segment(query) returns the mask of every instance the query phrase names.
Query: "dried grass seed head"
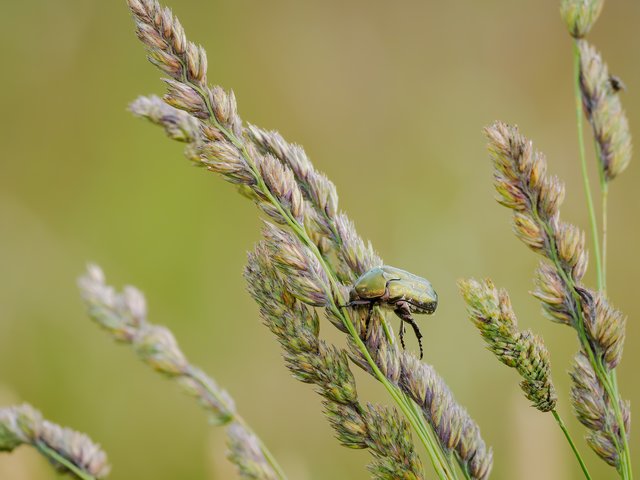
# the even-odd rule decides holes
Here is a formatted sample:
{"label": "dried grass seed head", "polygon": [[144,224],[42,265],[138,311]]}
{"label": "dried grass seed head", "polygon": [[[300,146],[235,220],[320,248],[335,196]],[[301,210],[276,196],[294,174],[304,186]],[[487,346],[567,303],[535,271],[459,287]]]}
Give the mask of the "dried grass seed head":
{"label": "dried grass seed head", "polygon": [[574,317],[574,306],[571,302],[571,294],[567,291],[565,283],[558,273],[557,269],[546,261],[542,261],[539,265],[534,280],[535,288],[532,293],[534,297],[541,301],[544,312],[549,319],[555,322],[571,326],[575,326]]}
{"label": "dried grass seed head", "polygon": [[[622,453],[619,446],[623,444],[620,432],[616,425],[616,420],[607,395],[586,354],[581,351],[576,355],[573,369],[570,374],[573,381],[571,392],[572,405],[579,421],[590,430],[587,436],[587,442],[594,452],[610,465],[620,469],[620,457]],[[621,402],[620,406],[626,423],[628,423],[629,413],[628,404]],[[625,431],[629,432],[628,425]]]}
{"label": "dried grass seed head", "polygon": [[309,305],[319,307],[327,306],[329,302],[328,292],[330,291],[329,283],[326,272],[315,255],[292,234],[267,222],[263,231],[272,262],[282,273],[282,277],[286,283],[290,293],[303,302]]}
{"label": "dried grass seed head", "polygon": [[[576,303],[575,294],[586,271],[588,260],[583,233],[579,229],[560,220],[559,207],[564,194],[562,184],[557,178],[546,175],[546,160],[542,154],[533,150],[532,144],[521,135],[516,127],[497,122],[486,130],[489,141],[489,149],[495,168],[494,178],[499,202],[515,211],[517,235],[535,251],[542,254],[552,266],[539,268],[536,280],[537,287],[534,293],[538,298],[549,300],[544,306],[545,310],[554,321],[578,326],[581,306]],[[529,223],[526,229],[517,225],[519,215],[525,215]]]}
{"label": "dried grass seed head", "polygon": [[200,370],[189,363],[170,330],[165,327],[152,324],[147,321],[147,310],[144,295],[134,287],[125,287],[122,293],[117,293],[113,287],[107,285],[102,269],[95,265],[89,265],[87,273],[78,280],[81,295],[86,305],[89,316],[106,330],[118,341],[131,344],[141,360],[157,371],[171,378],[175,378],[187,394],[196,397],[204,408],[211,414],[213,423],[226,424],[235,414],[235,406],[230,396]]}
{"label": "dried grass seed head", "polygon": [[585,326],[590,339],[595,348],[596,352],[601,358],[604,364],[611,370],[615,368],[621,361],[625,337],[626,317],[609,303],[605,295],[601,293],[587,292],[589,299],[588,304],[590,308],[585,313]]}
{"label": "dried grass seed head", "polygon": [[188,81],[200,86],[206,86],[206,77],[207,61],[205,49],[187,41],[185,33],[178,19],[174,17],[170,9],[162,6],[155,0],[128,0],[129,8],[133,14],[136,25],[138,38],[147,46],[152,63],[177,80],[181,80],[184,75]]}
{"label": "dried grass seed head", "polygon": [[[560,205],[564,197],[564,186],[556,177],[546,175],[547,165],[543,154],[534,150],[532,142],[523,137],[516,126],[510,126],[499,121],[484,130],[489,142],[489,152],[494,165],[494,182],[498,197],[498,202],[520,214],[531,217],[531,221],[538,223],[534,218],[534,210],[545,221],[552,222],[558,214]],[[531,238],[528,243],[532,245],[545,244],[544,232],[539,225],[531,231]]]}
{"label": "dried grass seed head", "polygon": [[580,84],[584,110],[593,130],[602,170],[607,181],[611,181],[626,169],[630,162],[632,153],[631,135],[627,118],[620,101],[619,91],[612,82],[607,66],[596,49],[585,40],[581,40],[579,44],[580,54]]}
{"label": "dried grass seed head", "polygon": [[259,439],[251,432],[235,421],[229,426],[227,443],[229,450],[227,453],[229,460],[238,467],[240,477],[244,479],[261,480],[276,480],[280,478],[273,469],[266,459],[261,449]]}
{"label": "dried grass seed head", "polygon": [[41,452],[59,472],[77,476],[74,472],[54,458],[47,455],[46,450],[42,449],[41,445],[53,451],[87,475],[91,476],[97,479],[105,478],[109,473],[110,469],[105,452],[85,434],[55,424],[44,419],[38,410],[27,404],[0,409],[0,451],[11,451],[22,444],[28,444],[38,448]]}
{"label": "dried grass seed head", "polygon": [[198,121],[187,113],[173,107],[169,105],[156,95],[149,96],[140,96],[129,105],[129,110],[137,117],[145,118],[152,123],[163,127],[168,137],[181,142],[199,144],[201,141],[201,135]]}

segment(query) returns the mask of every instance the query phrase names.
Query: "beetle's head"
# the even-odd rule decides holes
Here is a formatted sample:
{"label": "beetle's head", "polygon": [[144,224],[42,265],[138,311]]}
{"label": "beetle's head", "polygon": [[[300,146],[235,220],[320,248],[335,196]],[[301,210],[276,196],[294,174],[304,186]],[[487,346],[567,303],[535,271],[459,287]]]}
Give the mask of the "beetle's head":
{"label": "beetle's head", "polygon": [[413,288],[412,295],[405,297],[405,301],[409,303],[412,313],[421,314],[433,314],[437,308],[438,302],[438,298],[437,294],[429,282],[425,280],[420,284],[420,288]]}

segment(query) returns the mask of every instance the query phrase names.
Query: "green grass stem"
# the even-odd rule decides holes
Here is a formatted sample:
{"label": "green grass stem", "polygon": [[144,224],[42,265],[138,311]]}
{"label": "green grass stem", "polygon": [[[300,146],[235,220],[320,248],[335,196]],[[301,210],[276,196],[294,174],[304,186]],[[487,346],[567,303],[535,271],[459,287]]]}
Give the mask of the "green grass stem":
{"label": "green grass stem", "polygon": [[577,460],[578,461],[586,479],[591,480],[591,477],[585,464],[570,434],[558,412],[554,409],[552,413],[555,419],[562,431],[574,454]]}
{"label": "green grass stem", "polygon": [[578,139],[579,153],[583,180],[586,200],[588,209],[590,225],[596,268],[597,282],[598,290],[602,290],[603,286],[603,276],[601,254],[599,242],[599,236],[596,216],[588,172],[584,140],[583,125],[583,116],[582,97],[580,85],[580,52],[577,40],[574,43],[574,89],[576,108],[576,116]]}

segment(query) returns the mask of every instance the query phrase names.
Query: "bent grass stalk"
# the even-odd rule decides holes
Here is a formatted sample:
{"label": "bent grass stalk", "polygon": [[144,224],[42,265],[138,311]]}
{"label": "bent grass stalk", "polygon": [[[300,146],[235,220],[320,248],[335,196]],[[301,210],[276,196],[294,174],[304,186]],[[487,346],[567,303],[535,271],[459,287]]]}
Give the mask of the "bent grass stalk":
{"label": "bent grass stalk", "polygon": [[[338,285],[339,281],[316,245],[310,238],[304,226],[284,208],[275,196],[271,193],[257,169],[243,142],[227,130],[223,128],[215,118],[212,107],[209,103],[207,107],[212,119],[212,123],[224,133],[235,146],[240,148],[244,159],[251,167],[258,188],[275,208],[300,241],[310,250],[321,264],[326,272],[330,285],[326,295],[330,302],[327,308],[339,319],[378,380],[381,382],[408,419],[428,453],[433,466],[441,479],[457,479],[455,472],[438,443],[429,432],[430,428],[426,426],[422,418],[415,409],[412,400],[397,387],[391,384],[380,370],[356,330],[346,306],[341,306],[348,303],[346,298],[341,296],[334,300],[333,292],[342,292]],[[201,91],[203,98],[208,103],[207,96]]]}
{"label": "bent grass stalk", "polygon": [[[193,397],[197,398],[202,407],[210,414],[210,420],[217,425],[229,425],[234,427],[227,430],[231,452],[229,457],[235,463],[243,478],[252,478],[264,480],[286,480],[286,475],[273,455],[238,412],[232,399],[227,392],[218,386],[215,381],[200,369],[190,363],[181,350],[170,329],[147,322],[146,302],[142,293],[134,287],[126,287],[122,293],[117,293],[113,287],[107,285],[102,269],[94,265],[89,265],[86,274],[79,278],[78,284],[82,298],[86,305],[89,316],[118,342],[131,345],[142,361],[158,372],[178,383],[184,392]],[[243,474],[252,471],[251,475]]]}
{"label": "bent grass stalk", "polygon": [[43,418],[41,413],[28,404],[23,404],[18,406],[0,408],[0,451],[10,452],[22,445],[30,445],[42,454],[58,472],[71,475],[81,480],[99,480],[107,477],[110,471],[105,452],[85,434],[57,425]]}
{"label": "bent grass stalk", "polygon": [[82,480],[95,480],[95,477],[92,476],[80,469],[70,461],[54,450],[45,445],[43,442],[37,441],[34,446],[43,456],[51,461],[57,462],[78,478]]}
{"label": "bent grass stalk", "polygon": [[[240,185],[244,192],[257,203],[260,208],[279,223],[288,226],[302,244],[310,250],[325,272],[328,283],[326,310],[337,322],[331,321],[349,335],[350,341],[369,372],[380,381],[409,420],[428,452],[441,478],[456,478],[456,473],[448,464],[444,449],[457,451],[456,458],[463,469],[471,469],[474,478],[487,478],[491,467],[492,451],[487,449],[479,434],[479,429],[464,410],[457,406],[441,380],[432,371],[420,370],[431,377],[422,380],[430,383],[428,388],[441,388],[450,411],[445,414],[455,417],[457,431],[448,433],[440,418],[431,417],[426,406],[421,404],[423,415],[416,415],[410,399],[417,401],[416,392],[398,382],[397,372],[383,372],[372,356],[372,352],[379,356],[379,351],[369,350],[356,326],[350,311],[345,306],[346,294],[337,272],[345,269],[333,269],[328,256],[323,255],[322,242],[317,243],[318,232],[306,224],[315,220],[308,215],[318,207],[313,202],[305,203],[304,195],[309,194],[308,185],[303,184],[293,171],[283,160],[281,167],[273,164],[273,156],[260,157],[253,147],[245,141],[241,121],[237,115],[234,94],[227,95],[218,87],[210,88],[206,86],[206,57],[203,49],[187,41],[181,26],[168,9],[162,9],[155,0],[128,0],[136,21],[139,38],[147,45],[151,61],[175,80],[167,80],[170,92],[164,99],[171,105],[186,111],[200,122],[202,132],[205,138],[200,164],[223,175],[227,180]],[[333,220],[339,230],[344,227],[357,249],[351,252],[343,248],[337,255],[348,267],[358,269],[373,259],[371,251],[366,249],[345,216],[340,214]],[[386,346],[379,344],[378,348],[383,346],[396,366],[407,365],[410,357],[389,350]],[[427,433],[432,428],[439,441],[434,444]],[[352,272],[345,277],[354,279]]]}
{"label": "bent grass stalk", "polygon": [[[447,462],[442,460],[439,444],[432,445],[432,440],[426,433],[426,427],[421,418],[416,416],[407,398],[400,392],[398,388],[391,384],[377,366],[357,332],[346,306],[348,299],[339,296],[337,303],[330,291],[326,293],[330,303],[327,308],[337,317],[341,319],[345,328],[373,371],[376,377],[382,384],[409,420],[429,454],[431,461],[441,478],[450,479],[456,478],[455,473]],[[287,211],[269,190],[247,151],[245,144],[214,120],[214,125],[221,130],[234,145],[240,149],[245,160],[250,166],[260,189],[285,220],[288,226],[292,229],[303,244],[312,251],[325,270],[330,283],[331,292],[340,292],[337,278],[314,242],[312,242],[303,225]],[[213,109],[200,89],[212,119],[215,119]]]}

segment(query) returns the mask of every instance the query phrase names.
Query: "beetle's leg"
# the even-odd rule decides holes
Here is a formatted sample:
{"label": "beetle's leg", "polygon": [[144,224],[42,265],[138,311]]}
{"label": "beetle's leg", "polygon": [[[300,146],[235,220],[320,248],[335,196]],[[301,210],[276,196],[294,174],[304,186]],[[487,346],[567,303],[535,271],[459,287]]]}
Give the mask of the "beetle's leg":
{"label": "beetle's leg", "polygon": [[423,355],[423,348],[421,338],[422,340],[422,335],[419,329],[419,328],[411,316],[407,321],[413,328],[415,334],[418,340],[420,352],[420,358],[422,361]]}
{"label": "beetle's leg", "polygon": [[339,305],[337,306],[341,308],[358,306],[367,305],[373,303],[369,300],[353,300],[348,303],[343,305]]}
{"label": "beetle's leg", "polygon": [[365,339],[367,338],[368,334],[369,327],[372,315],[373,314],[374,304],[373,302],[369,302],[369,306],[368,313],[365,324]]}
{"label": "beetle's leg", "polygon": [[423,357],[422,335],[419,329],[412,316],[408,305],[404,302],[399,302],[396,304],[397,308],[393,311],[403,320],[401,327],[400,333],[401,342],[404,349],[403,334],[404,326],[404,322],[409,323],[412,327],[417,338],[419,344],[420,354],[420,359],[424,358]]}
{"label": "beetle's leg", "polygon": [[405,350],[404,336],[405,330],[404,320],[401,317],[401,323],[399,329],[399,336],[402,348]]}

